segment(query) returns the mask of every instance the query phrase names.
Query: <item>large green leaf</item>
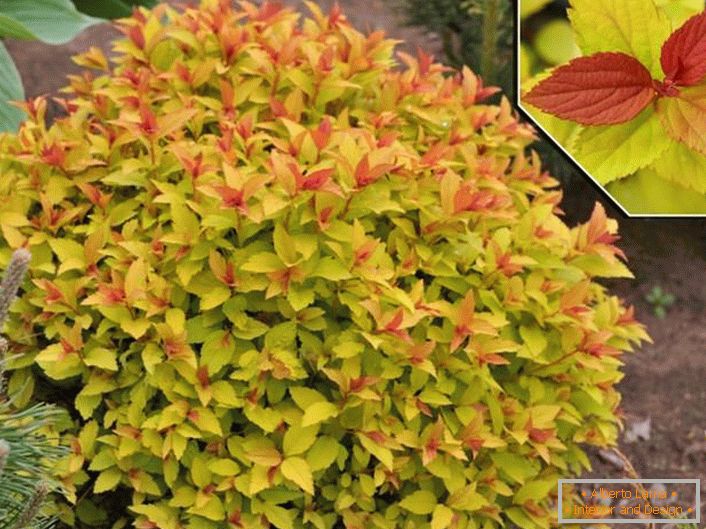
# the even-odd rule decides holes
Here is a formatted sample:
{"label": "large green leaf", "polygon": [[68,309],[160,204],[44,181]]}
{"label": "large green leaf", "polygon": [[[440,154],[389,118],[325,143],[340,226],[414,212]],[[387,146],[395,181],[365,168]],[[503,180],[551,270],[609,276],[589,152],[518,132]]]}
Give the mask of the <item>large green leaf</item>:
{"label": "large green leaf", "polygon": [[670,34],[672,30],[670,22],[664,12],[657,8],[653,0],[571,0],[570,4],[569,17],[577,34],[577,42],[586,56],[599,52],[622,52],[634,56],[647,67],[655,78],[661,79],[663,75],[660,63],[660,53],[662,44]]}
{"label": "large green leaf", "polygon": [[587,127],[581,132],[574,157],[599,183],[604,184],[628,175],[652,163],[669,147],[671,140],[664,132],[659,120],[654,114],[654,109],[650,106],[634,119],[628,122],[617,125]]}
{"label": "large green leaf", "polygon": [[699,13],[704,9],[704,0],[655,0],[656,5],[661,8],[670,19],[675,29],[681,26],[686,20]]}
{"label": "large green leaf", "polygon": [[157,4],[155,0],[102,0],[98,1],[94,0],[72,0],[77,9],[81,12],[90,16],[107,19],[113,19],[130,16],[133,6],[138,6],[152,7]]}
{"label": "large green leaf", "polygon": [[655,161],[649,168],[653,169],[659,176],[684,187],[687,187],[702,194],[706,195],[706,156],[703,155],[689,148],[680,142],[673,141],[669,148],[659,157]]}
{"label": "large green leaf", "polygon": [[71,40],[84,29],[94,24],[101,22],[100,19],[90,17],[80,13],[69,0],[1,0],[0,5],[0,36],[7,36],[26,39],[36,39],[51,44],[62,44]]}
{"label": "large green leaf", "polygon": [[629,177],[609,184],[606,189],[630,214],[654,215],[659,214],[702,214],[706,209],[706,197],[702,194],[665,180],[649,169],[644,169]]}
{"label": "large green leaf", "polygon": [[[18,39],[31,40],[35,39],[35,35],[22,24],[12,18],[2,14],[0,14],[0,37],[9,37]],[[2,4],[0,4],[0,11],[2,8]]]}
{"label": "large green leaf", "polygon": [[24,117],[23,111],[9,104],[9,101],[24,99],[24,92],[20,76],[11,57],[2,43],[0,41],[0,132],[9,131],[15,131]]}

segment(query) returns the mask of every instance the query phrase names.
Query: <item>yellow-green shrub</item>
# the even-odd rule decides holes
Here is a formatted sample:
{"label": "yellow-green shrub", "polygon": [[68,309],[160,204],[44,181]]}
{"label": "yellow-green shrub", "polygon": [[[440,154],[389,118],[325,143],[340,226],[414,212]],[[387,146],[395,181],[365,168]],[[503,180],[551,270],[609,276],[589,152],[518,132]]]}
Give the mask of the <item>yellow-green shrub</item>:
{"label": "yellow-green shrub", "polygon": [[434,528],[498,527],[510,520],[524,527],[546,527],[553,515],[556,480],[588,465],[579,443],[611,444],[616,438],[620,354],[646,335],[627,309],[593,278],[630,276],[613,244],[615,225],[598,205],[588,224],[570,229],[558,218],[560,193],[535,156],[523,154],[534,133],[517,120],[505,98],[499,106],[483,103],[491,93],[469,69],[449,76],[427,56],[399,55],[407,67],[396,69],[392,41],[355,31],[337,10],[325,17],[313,3],[309,20],[271,4],[231,9],[229,1],[205,1],[199,9],[140,11],[121,24],[129,38],[115,44],[114,67],[95,49],[76,60],[104,73],[71,78],[66,117],[46,128],[43,99],[26,104],[29,118],[18,134],[0,139],[2,262],[15,247],[32,249],[31,276],[8,329],[18,355],[10,385],[22,402],[37,394],[74,410],[75,429],[66,433],[74,452],[63,469],[64,483],[80,497],[77,525],[121,526],[132,515],[140,528]]}

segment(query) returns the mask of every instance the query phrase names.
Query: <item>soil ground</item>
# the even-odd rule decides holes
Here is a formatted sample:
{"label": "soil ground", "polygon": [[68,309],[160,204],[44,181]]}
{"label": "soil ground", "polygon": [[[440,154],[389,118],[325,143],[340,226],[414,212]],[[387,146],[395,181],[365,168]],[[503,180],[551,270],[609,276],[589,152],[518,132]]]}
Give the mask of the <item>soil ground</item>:
{"label": "soil ground", "polygon": [[[584,176],[578,175],[568,181],[564,208],[572,222],[587,219],[596,200],[603,202],[611,215],[620,221],[623,247],[636,280],[613,281],[611,287],[630,303],[635,305],[638,319],[646,324],[654,342],[626,359],[625,379],[621,383],[626,430],[637,422],[651,417],[649,439],[629,443],[621,439],[621,449],[631,459],[641,477],[660,478],[685,477],[702,479],[702,498],[706,499],[706,219],[675,220],[663,219],[626,219]],[[65,84],[65,75],[80,71],[70,60],[70,56],[93,45],[104,47],[117,32],[105,25],[89,29],[68,45],[51,47],[36,43],[10,42],[8,48],[16,60],[29,96],[52,93]],[[432,52],[438,49],[437,39],[421,30],[403,27],[401,16],[390,7],[391,3],[380,0],[339,0],[350,20],[361,29],[385,29],[390,36],[406,40],[405,49],[412,52],[419,45]],[[656,285],[677,297],[665,319],[657,318],[644,296]],[[620,471],[593,454],[595,476],[620,477]],[[333,4],[333,0],[318,1],[325,10]],[[291,4],[301,4],[301,0],[289,0]]]}

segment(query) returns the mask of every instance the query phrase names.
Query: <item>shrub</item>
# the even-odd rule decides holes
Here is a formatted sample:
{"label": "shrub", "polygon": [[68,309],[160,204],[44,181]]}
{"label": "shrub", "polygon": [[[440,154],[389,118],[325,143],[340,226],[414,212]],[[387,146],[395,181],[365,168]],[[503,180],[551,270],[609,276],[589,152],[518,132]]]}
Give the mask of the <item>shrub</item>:
{"label": "shrub", "polygon": [[17,135],[2,138],[2,258],[17,246],[32,248],[31,283],[11,321],[19,355],[9,387],[23,400],[47,395],[74,413],[75,429],[66,433],[74,448],[61,477],[79,501],[77,526],[123,524],[128,511],[140,528],[291,528],[498,527],[510,520],[524,527],[545,527],[554,516],[556,479],[589,465],[580,443],[603,445],[616,441],[620,353],[647,336],[628,310],[594,278],[630,276],[614,244],[616,225],[598,205],[588,223],[570,230],[558,217],[560,193],[535,156],[524,154],[534,132],[516,119],[506,99],[498,106],[482,103],[491,92],[468,68],[449,76],[426,56],[400,56],[407,68],[395,69],[392,41],[355,31],[336,8],[327,16],[310,3],[311,19],[269,3],[233,10],[227,0],[178,13],[168,7],[139,11],[121,25],[128,38],[115,44],[114,68],[95,50],[76,59],[105,73],[71,78],[66,117],[45,128],[42,99],[26,103],[29,118]]}

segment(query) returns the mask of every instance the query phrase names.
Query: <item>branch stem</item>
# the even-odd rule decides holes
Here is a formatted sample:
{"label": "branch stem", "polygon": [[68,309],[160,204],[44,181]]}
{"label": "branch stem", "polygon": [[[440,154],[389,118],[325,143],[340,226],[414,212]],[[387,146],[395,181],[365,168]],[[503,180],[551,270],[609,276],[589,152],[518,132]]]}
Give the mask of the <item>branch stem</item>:
{"label": "branch stem", "polygon": [[495,58],[497,51],[498,29],[500,14],[500,0],[486,0],[484,3],[484,13],[482,35],[480,74],[486,84],[495,82]]}

